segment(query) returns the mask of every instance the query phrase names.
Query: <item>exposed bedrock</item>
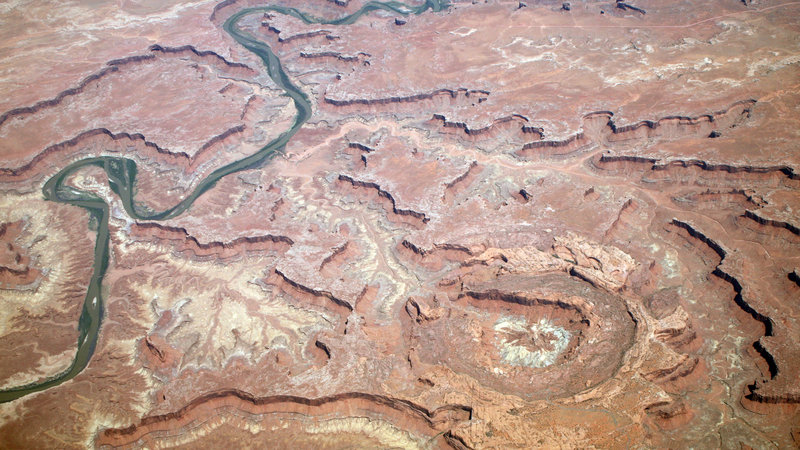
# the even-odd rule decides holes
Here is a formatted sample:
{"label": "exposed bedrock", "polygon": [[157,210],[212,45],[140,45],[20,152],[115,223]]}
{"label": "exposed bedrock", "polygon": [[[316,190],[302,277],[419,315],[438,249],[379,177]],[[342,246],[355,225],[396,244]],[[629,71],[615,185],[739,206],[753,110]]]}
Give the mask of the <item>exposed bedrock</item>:
{"label": "exposed bedrock", "polygon": [[676,116],[667,116],[654,121],[645,120],[632,124],[617,127],[609,117],[608,127],[611,133],[606,136],[609,143],[633,139],[638,140],[656,138],[673,139],[678,138],[707,136],[714,130],[732,128],[740,125],[750,118],[752,111],[756,104],[756,100],[749,99],[736,102],[723,110],[696,117]]}
{"label": "exposed bedrock", "polygon": [[354,63],[369,64],[368,59],[370,55],[364,52],[360,52],[354,55],[348,55],[332,51],[320,51],[318,52],[302,52],[298,55],[302,58],[312,60],[318,60],[322,62],[328,62],[331,60],[349,63]]}
{"label": "exposed bedrock", "polygon": [[267,252],[285,253],[294,243],[289,237],[277,235],[248,236],[240,237],[228,242],[215,241],[207,242],[201,242],[195,237],[190,235],[185,228],[167,226],[157,223],[135,223],[131,225],[130,235],[133,240],[148,242],[166,242],[171,243],[176,253],[185,253],[193,259],[215,259],[224,260],[243,256],[248,253]]}
{"label": "exposed bedrock", "polygon": [[628,142],[643,142],[655,140],[671,140],[692,137],[705,137],[714,130],[736,127],[749,119],[756,100],[738,101],[724,110],[696,117],[669,116],[656,120],[645,120],[622,126],[617,126],[613,119],[614,114],[609,111],[600,111],[587,114],[583,117],[583,131],[561,140],[538,140],[526,143],[514,154],[524,159],[546,157],[557,157],[574,156],[594,145],[614,146]]}
{"label": "exposed bedrock", "polygon": [[21,246],[18,240],[26,225],[25,221],[20,221],[0,223],[0,289],[24,290],[33,288],[43,275],[41,269],[37,268],[32,261],[28,250]]}
{"label": "exposed bedrock", "polygon": [[453,202],[456,196],[467,190],[472,183],[477,179],[481,172],[482,168],[477,161],[473,161],[465,172],[446,184],[445,187],[445,191],[442,197],[442,201],[449,204]]}
{"label": "exposed bedrock", "polygon": [[[486,387],[529,399],[551,399],[571,396],[597,386],[614,375],[621,365],[625,353],[632,343],[636,325],[620,298],[570,278],[565,274],[546,274],[537,276],[505,275],[488,282],[450,284],[445,289],[447,300],[427,299],[410,299],[406,309],[412,320],[406,321],[406,332],[414,355],[425,365],[443,364],[455,372],[473,377]],[[447,346],[430,345],[442,339],[452,344]]]}
{"label": "exposed bedrock", "polygon": [[390,215],[404,222],[409,222],[421,226],[427,223],[429,219],[424,213],[408,209],[403,209],[397,208],[397,202],[392,194],[384,190],[377,183],[358,180],[344,174],[340,174],[337,179],[341,184],[348,185],[355,190],[363,192],[368,196],[377,197],[376,200],[386,205],[386,208]]}
{"label": "exposed bedrock", "polygon": [[667,430],[676,429],[687,424],[694,416],[694,412],[688,409],[686,405],[683,401],[679,400],[662,401],[651,404],[646,407],[645,411],[651,420],[655,422],[659,428]]}
{"label": "exposed bedrock", "polygon": [[260,25],[260,33],[272,41],[277,40],[278,44],[286,45],[291,47],[295,45],[306,45],[314,41],[323,42],[336,40],[340,37],[333,32],[334,26],[318,24],[306,24],[294,20],[281,14],[277,14],[270,12],[266,12],[261,16]]}
{"label": "exposed bedrock", "polygon": [[437,124],[441,127],[440,132],[446,134],[452,134],[470,141],[477,141],[510,137],[528,140],[532,138],[542,139],[544,136],[544,130],[540,127],[533,126],[527,117],[517,114],[511,115],[496,119],[486,126],[480,127],[470,127],[467,123],[458,121],[451,121],[443,114],[434,114],[430,122]]}
{"label": "exposed bedrock", "polygon": [[108,67],[101,70],[85,78],[76,86],[63,91],[51,99],[40,101],[33,105],[15,108],[0,115],[0,126],[10,119],[20,116],[31,115],[41,110],[58,105],[68,97],[80,94],[92,83],[120,70],[125,66],[154,59],[155,53],[172,54],[183,54],[190,53],[200,58],[207,58],[221,63],[230,68],[240,70],[245,74],[250,75],[256,74],[254,70],[244,64],[230,62],[223,57],[212,51],[201,51],[190,45],[179,47],[163,47],[159,45],[153,45],[148,49],[153,53],[112,60],[107,62]]}
{"label": "exposed bedrock", "polygon": [[489,96],[489,91],[463,88],[452,89],[442,88],[431,92],[415,94],[404,96],[396,96],[380,98],[360,98],[338,99],[325,96],[323,100],[327,106],[345,111],[358,111],[363,113],[365,108],[378,110],[383,107],[403,106],[417,108],[424,106],[428,109],[434,109],[438,106],[442,107],[471,102],[481,103]]}
{"label": "exposed bedrock", "polygon": [[727,249],[720,243],[703,232],[691,223],[674,218],[670,224],[685,231],[690,236],[708,246],[718,257],[719,262],[712,270],[712,274],[731,284],[735,294],[733,300],[741,309],[763,325],[764,336],[753,343],[753,347],[766,363],[765,379],[758,380],[749,387],[750,391],[746,397],[750,400],[767,403],[800,403],[800,393],[798,379],[800,372],[798,365],[800,353],[792,343],[796,338],[796,330],[771,316],[780,315],[782,306],[771,304],[763,291],[750,287],[740,254]]}
{"label": "exposed bedrock", "polygon": [[580,132],[563,140],[542,140],[525,143],[520,150],[516,152],[516,155],[522,158],[555,157],[573,156],[592,145],[592,141],[588,138],[584,132]]}
{"label": "exposed bedrock", "polygon": [[759,166],[709,162],[701,160],[662,159],[625,155],[600,155],[590,161],[589,165],[598,172],[616,176],[629,177],[636,176],[649,183],[690,183],[717,188],[728,187],[735,189],[740,188],[742,180],[747,180],[748,184],[761,187],[787,187],[798,188],[800,177],[795,168],[787,165]]}
{"label": "exposed bedrock", "polygon": [[615,247],[601,244],[570,232],[563,236],[556,236],[549,252],[542,251],[533,246],[505,248],[494,248],[483,245],[471,247],[454,244],[437,244],[429,249],[420,248],[408,240],[403,240],[398,248],[402,254],[430,269],[438,270],[447,262],[458,262],[462,264],[458,270],[446,277],[444,282],[452,284],[457,278],[460,282],[476,280],[481,281],[505,274],[519,274],[560,271],[588,283],[592,286],[610,292],[620,292],[624,287],[628,277],[633,271],[636,265],[635,260],[629,255]]}
{"label": "exposed bedrock", "polygon": [[[128,146],[143,150],[145,155],[162,163],[186,165],[228,139],[246,131],[245,114],[252,103],[251,98],[267,95],[268,91],[251,80],[258,74],[246,65],[232,62],[211,51],[202,51],[190,46],[173,48],[153,45],[149,53],[108,62],[106,67],[49,100],[11,110],[0,116],[0,135],[3,152],[0,175],[7,177],[19,176],[47,160],[56,163],[76,152],[85,151],[87,144],[109,142],[124,152]],[[182,84],[170,83],[158,74],[164,70],[174,71],[176,76],[185,76]],[[129,85],[144,85],[154,94],[132,97],[128,89]],[[191,123],[214,123],[200,131],[192,127],[178,125],[187,121]],[[188,92],[194,93],[190,100],[179,100]],[[96,98],[105,98],[105,104],[97,106]],[[95,148],[93,153],[103,152],[104,148]]]}
{"label": "exposed bedrock", "polygon": [[331,309],[335,312],[340,313],[344,320],[353,309],[353,305],[349,302],[335,296],[329,292],[309,287],[291,279],[279,270],[275,269],[266,280],[266,283],[288,292],[290,296],[297,298],[301,303],[305,303]]}
{"label": "exposed bedrock", "polygon": [[157,44],[150,46],[149,50],[153,52],[158,52],[168,54],[184,54],[188,52],[200,58],[205,58],[219,62],[230,68],[240,70],[239,75],[255,75],[256,71],[245,64],[237,62],[230,62],[224,57],[210,50],[199,50],[191,45],[186,45],[178,47],[166,47]]}
{"label": "exposed bedrock", "polygon": [[412,242],[406,239],[402,239],[396,248],[399,255],[433,271],[439,271],[445,264],[455,262],[462,262],[474,254],[472,249],[456,244],[436,244],[430,248],[420,248]]}
{"label": "exposed bedrock", "polygon": [[44,162],[57,159],[56,153],[67,152],[72,153],[76,148],[92,146],[92,140],[102,141],[105,137],[115,144],[122,140],[121,145],[129,144],[125,147],[137,146],[141,155],[146,156],[148,151],[168,157],[173,164],[182,159],[188,161],[189,155],[185,153],[173,153],[160,147],[155,143],[147,141],[143,134],[114,133],[104,127],[83,132],[71,139],[47,147],[25,164],[15,168],[0,168],[0,180],[7,181],[23,177],[28,178],[32,176],[31,171]]}
{"label": "exposed bedrock", "polygon": [[754,221],[762,225],[785,229],[795,235],[800,236],[800,227],[786,221],[771,219],[760,215],[758,211],[745,210],[743,217]]}
{"label": "exposed bedrock", "polygon": [[225,439],[225,426],[248,429],[251,433],[264,434],[272,445],[324,445],[333,447],[374,446],[428,447],[431,443],[437,448],[450,448],[449,428],[473,417],[469,406],[447,405],[431,410],[406,400],[374,394],[355,392],[319,398],[310,398],[288,395],[256,397],[240,390],[222,390],[198,397],[179,410],[167,414],[147,417],[140,422],[126,428],[106,429],[99,434],[95,444],[102,448],[113,447],[173,445],[190,441],[183,434],[193,435],[191,440],[196,443],[204,438],[216,443]]}
{"label": "exposed bedrock", "polygon": [[[67,382],[0,405],[0,448],[248,448],[260,445],[281,448],[785,448],[800,443],[800,314],[800,179],[797,20],[800,4],[776,3],[631,1],[601,3],[424,1],[379,4],[365,0],[279,1],[274,10],[263,0],[216,0],[188,4],[139,1],[51,8],[30,3],[0,10],[7,38],[0,46],[0,76],[8,112],[0,115],[0,375],[4,388],[42,381],[70,366],[85,320],[79,320],[93,269],[107,261],[91,257],[107,231],[82,208],[43,200],[42,184],[67,165],[95,156],[112,161],[133,161],[138,169],[135,185],[112,184],[98,165],[78,170],[45,196],[70,202],[83,193],[108,202],[109,256],[97,299],[103,321],[86,369]],[[130,218],[115,192],[133,196],[135,211],[163,210],[188,197],[199,184],[202,196],[165,222]],[[366,6],[367,14],[337,22]]]}

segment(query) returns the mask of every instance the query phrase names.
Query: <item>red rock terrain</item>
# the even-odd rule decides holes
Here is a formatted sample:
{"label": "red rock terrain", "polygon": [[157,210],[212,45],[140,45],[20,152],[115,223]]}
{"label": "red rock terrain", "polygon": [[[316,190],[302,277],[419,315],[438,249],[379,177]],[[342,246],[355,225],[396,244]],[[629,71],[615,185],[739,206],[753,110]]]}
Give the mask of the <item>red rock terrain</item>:
{"label": "red rock terrain", "polygon": [[[110,265],[102,281],[103,320],[90,365],[72,380],[0,405],[0,448],[160,447],[445,448],[639,447],[788,448],[800,446],[800,100],[800,2],[720,0],[698,3],[640,0],[633,2],[456,2],[444,11],[402,16],[377,10],[348,25],[318,25],[274,12],[245,16],[240,27],[272,48],[290,78],[311,100],[311,117],[277,157],[220,179],[179,216],[165,221],[133,219],[98,166],[81,169],[65,181],[69,188],[89,192],[110,204]],[[257,0],[229,0],[168,4],[160,2],[17,2],[0,11],[0,303],[0,389],[42,381],[68,368],[74,358],[82,305],[92,273],[97,220],[79,207],[44,200],[42,186],[63,167],[88,157],[123,156],[137,163],[136,206],[160,211],[181,201],[209,174],[256,151],[292,126],[295,110],[258,58],[222,30],[225,20]],[[294,2],[283,3],[322,18],[340,17],[364,6],[362,0]]]}

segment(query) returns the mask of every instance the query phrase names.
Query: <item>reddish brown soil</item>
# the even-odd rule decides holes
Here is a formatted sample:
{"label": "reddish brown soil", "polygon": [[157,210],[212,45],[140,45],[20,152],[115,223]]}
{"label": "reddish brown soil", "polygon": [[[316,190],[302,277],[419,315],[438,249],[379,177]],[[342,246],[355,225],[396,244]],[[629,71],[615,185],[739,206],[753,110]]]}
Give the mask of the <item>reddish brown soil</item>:
{"label": "reddish brown soil", "polygon": [[[67,185],[95,193],[111,205],[111,255],[103,286],[105,314],[94,358],[79,376],[58,386],[0,406],[0,448],[158,447],[471,448],[639,447],[786,448],[799,445],[800,427],[800,138],[800,2],[720,0],[701,3],[642,0],[635,2],[505,2],[457,2],[447,10],[402,19],[377,11],[348,26],[310,25],[280,14],[253,14],[242,27],[272,47],[291,78],[312,99],[312,117],[272,162],[224,177],[179,217],[161,222],[131,220],[98,167],[81,170]],[[41,187],[59,169],[82,158],[109,155],[132,158],[138,165],[137,200],[156,210],[173,206],[214,170],[251,154],[291,126],[294,111],[257,58],[222,31],[224,20],[257,0],[168,4],[157,2],[18,4],[0,11],[0,303],[0,380],[5,388],[42,380],[69,367],[78,335],[76,326],[93,264],[94,233],[85,210],[43,200]],[[315,0],[291,5],[329,19],[361,8],[363,1]]]}

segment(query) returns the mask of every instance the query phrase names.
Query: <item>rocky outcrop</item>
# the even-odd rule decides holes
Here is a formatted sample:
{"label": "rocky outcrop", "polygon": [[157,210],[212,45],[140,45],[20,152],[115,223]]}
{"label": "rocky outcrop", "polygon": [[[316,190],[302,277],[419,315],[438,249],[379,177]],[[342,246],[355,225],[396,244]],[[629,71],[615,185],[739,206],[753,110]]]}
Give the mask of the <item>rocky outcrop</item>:
{"label": "rocky outcrop", "polygon": [[[800,179],[800,175],[795,168],[785,165],[766,166],[738,165],[711,162],[695,159],[688,160],[676,159],[663,160],[654,158],[625,155],[608,155],[604,154],[593,160],[590,164],[597,169],[622,176],[628,176],[635,171],[643,171],[655,173],[669,173],[679,169],[695,169],[712,174],[717,173],[723,175],[729,174],[735,176],[747,175],[749,179],[760,180],[765,184],[776,185],[783,179],[793,182]],[[731,178],[730,182],[735,182],[736,178]]]}
{"label": "rocky outcrop", "polygon": [[368,64],[369,54],[362,52],[355,55],[347,55],[339,52],[327,51],[320,52],[300,52],[299,55],[301,58],[313,60],[332,60],[349,63],[358,62],[364,64]]}
{"label": "rocky outcrop", "polygon": [[10,223],[0,223],[0,289],[17,290],[24,290],[33,288],[43,275],[42,271],[34,266],[28,251],[19,245],[17,241],[26,226],[22,220]]}
{"label": "rocky outcrop", "polygon": [[756,211],[746,210],[742,217],[752,220],[762,225],[785,229],[792,233],[792,234],[800,236],[800,229],[797,225],[784,221],[771,219],[769,218],[763,217]]}
{"label": "rocky outcrop", "polygon": [[[515,154],[523,158],[562,156],[576,153],[593,144],[602,144],[612,145],[626,141],[643,141],[656,139],[671,140],[680,138],[706,136],[712,129],[736,127],[749,118],[756,100],[744,100],[735,103],[726,109],[697,117],[675,116],[668,116],[655,120],[645,120],[622,126],[617,126],[613,119],[614,114],[609,111],[599,111],[586,114],[583,118],[583,130],[562,140],[535,141],[524,144]],[[645,162],[651,159],[633,156],[633,162]],[[617,157],[604,155],[600,158],[618,158],[614,161],[628,161]]]}
{"label": "rocky outcrop", "polygon": [[329,292],[309,287],[291,279],[278,269],[275,269],[267,281],[270,284],[287,291],[293,296],[298,298],[302,302],[333,309],[335,311],[341,313],[343,317],[347,317],[353,310],[353,305],[348,301],[338,298]]}
{"label": "rocky outcrop", "polygon": [[789,279],[800,287],[800,269],[795,269],[791,272],[789,272],[788,277]]}
{"label": "rocky outcrop", "polygon": [[221,63],[225,66],[232,69],[240,69],[243,75],[255,75],[257,72],[245,64],[241,63],[228,61],[227,59],[213,51],[207,50],[199,50],[191,45],[186,45],[178,47],[166,47],[156,44],[149,47],[150,51],[155,53],[172,54],[183,54],[190,53],[199,58],[212,60],[216,63]]}
{"label": "rocky outcrop", "polygon": [[655,120],[645,120],[619,127],[610,118],[607,125],[611,134],[606,137],[610,142],[614,142],[635,139],[649,139],[657,137],[672,138],[690,136],[704,136],[709,134],[712,129],[730,128],[740,125],[749,118],[756,103],[756,100],[749,99],[736,102],[726,109],[695,117],[679,116],[668,116]]}
{"label": "rocky outcrop", "polygon": [[526,143],[515,154],[520,157],[525,158],[560,156],[573,154],[586,148],[593,143],[582,132],[571,136],[563,140],[543,140]]}
{"label": "rocky outcrop", "polygon": [[552,253],[543,252],[534,247],[524,247],[503,249],[491,248],[464,262],[465,267],[477,264],[495,266],[502,273],[540,273],[554,271],[562,271],[588,282],[594,286],[614,292],[622,290],[629,274],[633,271],[635,264],[633,258],[615,247],[595,243],[585,238],[570,233],[565,236],[556,237],[552,249]]}
{"label": "rocky outcrop", "polygon": [[442,197],[442,201],[446,203],[451,203],[455,196],[464,191],[477,177],[481,170],[481,169],[477,161],[473,161],[465,172],[446,184],[445,187],[445,191]]}
{"label": "rocky outcrop", "polygon": [[544,132],[542,128],[530,125],[529,119],[522,115],[516,114],[496,119],[486,126],[481,128],[470,128],[465,122],[449,121],[444,114],[433,114],[432,121],[439,124],[443,128],[442,132],[461,131],[467,137],[473,140],[480,139],[490,139],[505,131],[510,131],[519,134],[520,138],[528,138],[532,137],[540,139],[544,137]]}
{"label": "rocky outcrop", "polygon": [[384,199],[389,206],[388,210],[395,215],[406,219],[409,218],[417,222],[422,225],[426,224],[430,219],[423,213],[407,209],[401,209],[397,208],[397,203],[394,197],[388,192],[384,190],[376,183],[357,180],[341,173],[337,178],[341,182],[347,183],[354,188],[370,190],[376,193],[379,199]]}
{"label": "rocky outcrop", "polygon": [[483,90],[475,90],[463,88],[456,89],[440,89],[427,93],[423,93],[405,96],[398,96],[379,98],[367,98],[337,99],[325,96],[323,100],[326,104],[336,107],[367,106],[382,106],[413,103],[430,100],[441,99],[449,100],[451,102],[459,101],[459,99],[468,99],[479,102],[486,98],[490,92]]}
{"label": "rocky outcrop", "polygon": [[10,119],[19,116],[33,114],[43,109],[59,105],[65,98],[80,94],[92,83],[120,70],[124,66],[154,59],[156,53],[169,54],[178,54],[189,53],[202,58],[212,58],[230,68],[244,70],[250,75],[255,74],[254,70],[243,64],[229,62],[223,57],[212,51],[201,51],[190,45],[179,47],[163,47],[159,45],[152,45],[149,49],[152,53],[111,60],[107,62],[107,67],[83,79],[77,86],[64,90],[51,99],[40,101],[33,105],[13,109],[0,115],[0,128]]}
{"label": "rocky outcrop", "polygon": [[358,392],[344,393],[327,397],[311,398],[288,395],[278,395],[259,397],[237,390],[221,390],[198,397],[180,409],[166,414],[146,417],[140,423],[124,428],[106,429],[97,437],[96,444],[100,447],[116,447],[134,444],[138,441],[157,441],[159,436],[193,429],[227,410],[233,410],[269,421],[271,415],[295,414],[312,422],[334,415],[341,415],[343,411],[351,411],[343,417],[366,415],[374,420],[385,420],[411,432],[431,438],[438,433],[443,433],[460,422],[472,419],[472,410],[468,406],[446,405],[434,410],[430,410],[406,400],[380,395]]}
{"label": "rocky outcrop", "polygon": [[640,14],[645,15],[646,11],[643,9],[629,4],[619,0],[617,0],[616,5],[617,8],[622,10],[624,11],[628,11],[628,10],[640,13]]}
{"label": "rocky outcrop", "polygon": [[730,251],[686,221],[672,219],[672,225],[684,230],[692,237],[707,245],[720,258],[720,262],[713,270],[713,274],[731,284],[735,293],[734,301],[743,310],[764,326],[764,336],[753,344],[753,348],[765,360],[769,378],[757,381],[751,385],[747,398],[753,401],[767,403],[800,403],[800,391],[797,390],[796,351],[793,346],[784,344],[792,340],[791,331],[784,328],[783,324],[774,322],[768,315],[769,305],[757,297],[755,292],[742,284],[739,266],[728,261]]}
{"label": "rocky outcrop", "polygon": [[168,242],[172,244],[175,253],[186,255],[193,259],[218,259],[225,260],[237,257],[240,258],[247,253],[260,252],[271,252],[284,253],[294,244],[293,240],[287,236],[273,235],[247,236],[238,238],[228,242],[214,241],[202,243],[195,237],[189,234],[185,228],[167,226],[152,222],[145,223],[135,223],[131,225],[130,234],[132,239],[145,242]]}
{"label": "rocky outcrop", "polygon": [[172,164],[185,163],[191,158],[184,152],[172,152],[162,148],[156,144],[147,140],[141,133],[130,134],[125,132],[114,133],[104,128],[100,128],[86,131],[71,139],[49,146],[33,157],[28,163],[16,168],[0,168],[0,179],[10,179],[22,176],[28,176],[31,171],[59,153],[73,151],[96,137],[107,138],[113,142],[130,141],[134,145],[139,145],[143,147],[142,152],[152,150],[159,156],[166,156]]}
{"label": "rocky outcrop", "polygon": [[278,42],[286,44],[318,37],[323,37],[330,41],[337,39],[339,38],[331,33],[331,31],[325,30],[317,30],[286,36],[282,35],[282,31],[266,22],[262,22],[262,27],[275,34],[278,36]]}
{"label": "rocky outcrop", "polygon": [[455,262],[461,263],[474,254],[472,249],[456,244],[444,243],[440,244],[436,244],[429,248],[422,248],[407,239],[403,239],[396,247],[397,252],[405,258],[432,270],[440,270],[445,264]]}
{"label": "rocky outcrop", "polygon": [[772,174],[781,175],[790,180],[796,180],[800,179],[800,174],[797,174],[793,167],[785,166],[759,166],[722,164],[712,163],[706,161],[693,159],[691,160],[681,160],[676,159],[666,161],[660,164],[655,163],[651,169],[655,171],[664,170],[668,170],[673,167],[690,168],[695,167],[704,171],[715,172],[723,172],[731,174],[745,173],[746,174]]}
{"label": "rocky outcrop", "polygon": [[661,401],[648,405],[645,409],[645,413],[652,418],[659,428],[666,430],[671,430],[681,426],[693,419],[694,413],[688,409],[683,401],[679,400],[672,400],[670,401]]}
{"label": "rocky outcrop", "polygon": [[556,237],[553,247],[554,255],[572,265],[569,269],[570,273],[583,279],[598,287],[613,291],[620,291],[624,286],[628,276],[633,270],[635,266],[635,259],[616,247],[598,244],[569,232],[566,236]]}
{"label": "rocky outcrop", "polygon": [[375,149],[363,144],[355,142],[349,142],[348,144],[348,148],[353,149],[354,149],[367,153],[371,153],[375,151]]}

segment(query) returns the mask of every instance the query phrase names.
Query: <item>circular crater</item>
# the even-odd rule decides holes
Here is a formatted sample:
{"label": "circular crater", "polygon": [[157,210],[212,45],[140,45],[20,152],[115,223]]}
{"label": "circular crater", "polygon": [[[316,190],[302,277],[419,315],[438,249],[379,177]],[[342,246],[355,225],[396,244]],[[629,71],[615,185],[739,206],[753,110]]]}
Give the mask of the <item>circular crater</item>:
{"label": "circular crater", "polygon": [[435,315],[419,316],[409,326],[410,343],[423,363],[446,366],[458,373],[473,377],[485,386],[503,393],[517,395],[532,399],[542,399],[566,397],[596,386],[615,374],[627,349],[632,345],[636,326],[621,298],[561,274],[550,274],[536,277],[504,276],[487,283],[462,287],[452,302],[440,305],[443,311]]}

